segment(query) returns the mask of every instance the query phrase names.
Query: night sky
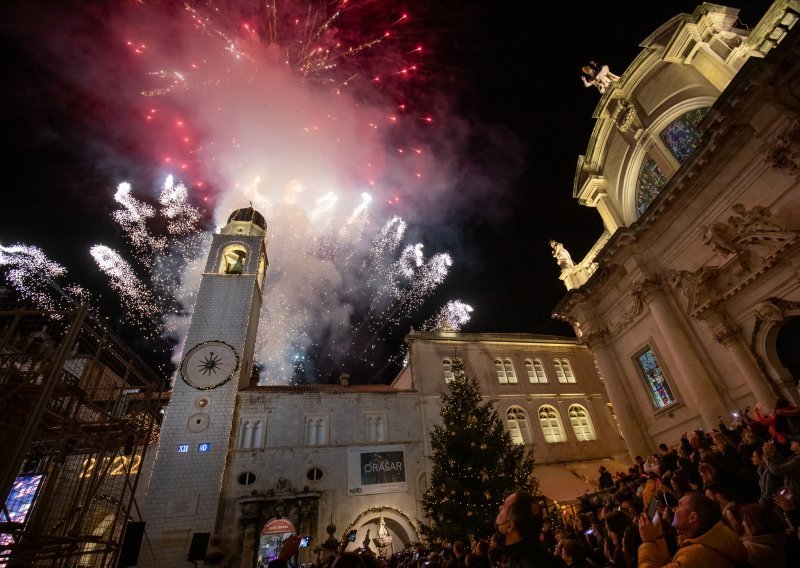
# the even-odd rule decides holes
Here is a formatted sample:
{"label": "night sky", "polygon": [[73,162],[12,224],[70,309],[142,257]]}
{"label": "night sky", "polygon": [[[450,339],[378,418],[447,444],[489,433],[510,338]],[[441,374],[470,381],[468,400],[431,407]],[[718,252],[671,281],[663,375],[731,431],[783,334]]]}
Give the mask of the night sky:
{"label": "night sky", "polygon": [[[591,115],[601,95],[580,82],[580,67],[594,60],[620,75],[639,52],[639,44],[662,23],[680,12],[691,13],[698,3],[685,1],[657,2],[518,3],[444,0],[409,8],[413,29],[430,48],[423,58],[427,81],[414,87],[435,118],[440,94],[447,94],[447,115],[463,123],[466,138],[449,166],[458,175],[450,189],[433,198],[412,196],[395,209],[376,210],[380,217],[398,213],[409,221],[409,237],[425,243],[426,254],[449,250],[454,262],[448,278],[426,303],[428,312],[454,296],[476,308],[464,332],[511,332],[573,335],[569,327],[549,317],[564,291],[548,242],[552,239],[562,242],[576,260],[582,258],[602,232],[600,216],[571,198],[576,158],[585,151],[594,122]],[[154,158],[158,140],[126,126],[138,120],[141,65],[130,63],[130,52],[121,45],[117,22],[120,6],[135,10],[137,2],[35,1],[5,4],[0,11],[0,50],[2,54],[4,93],[0,101],[0,137],[4,191],[0,245],[22,243],[39,246],[52,259],[67,267],[72,278],[93,291],[112,320],[119,317],[120,303],[86,250],[101,241],[124,251],[122,235],[110,216],[115,186],[126,179],[136,187],[155,188],[168,169]],[[752,0],[739,3],[741,24],[752,28],[769,3]],[[168,35],[182,14],[179,6],[163,10],[164,20],[147,23]],[[147,358],[147,345],[122,325],[120,329]],[[424,310],[402,325],[402,332],[424,320]],[[390,3],[382,2],[379,9],[390,12]]]}

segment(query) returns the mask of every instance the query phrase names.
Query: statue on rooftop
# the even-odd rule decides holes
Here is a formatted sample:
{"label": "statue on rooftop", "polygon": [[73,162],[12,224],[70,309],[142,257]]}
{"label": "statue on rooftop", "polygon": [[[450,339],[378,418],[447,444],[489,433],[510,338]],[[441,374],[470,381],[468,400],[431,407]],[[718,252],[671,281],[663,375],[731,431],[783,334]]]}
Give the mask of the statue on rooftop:
{"label": "statue on rooftop", "polygon": [[618,81],[620,77],[610,71],[607,65],[598,66],[596,62],[590,61],[589,65],[582,66],[582,72],[581,79],[585,87],[595,87],[599,90],[601,94],[605,92],[612,82]]}
{"label": "statue on rooftop", "polygon": [[570,254],[564,247],[562,243],[551,240],[550,245],[553,250],[553,256],[562,270],[572,268],[575,266]]}

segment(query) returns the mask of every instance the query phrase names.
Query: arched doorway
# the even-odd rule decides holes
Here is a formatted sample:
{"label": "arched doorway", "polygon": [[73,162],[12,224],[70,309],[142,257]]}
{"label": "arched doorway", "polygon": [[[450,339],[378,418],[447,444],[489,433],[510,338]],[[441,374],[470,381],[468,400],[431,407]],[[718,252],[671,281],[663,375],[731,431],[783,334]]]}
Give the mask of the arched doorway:
{"label": "arched doorway", "polygon": [[264,525],[260,533],[257,554],[257,567],[265,566],[272,560],[277,557],[283,544],[284,540],[295,533],[295,526],[288,518],[273,518]]}

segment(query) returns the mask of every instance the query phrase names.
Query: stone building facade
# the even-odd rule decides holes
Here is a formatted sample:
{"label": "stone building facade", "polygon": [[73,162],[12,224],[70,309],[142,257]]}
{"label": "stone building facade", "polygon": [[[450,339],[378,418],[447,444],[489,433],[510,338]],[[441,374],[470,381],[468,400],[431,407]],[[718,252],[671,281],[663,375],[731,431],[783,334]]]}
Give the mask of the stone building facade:
{"label": "stone building facade", "polygon": [[799,269],[800,192],[797,185],[800,168],[800,70],[797,25],[800,4],[794,0],[776,0],[752,30],[737,28],[737,9],[707,3],[662,25],[643,42],[643,51],[602,96],[595,112],[597,120],[586,154],[579,158],[573,193],[582,205],[597,208],[606,229],[583,260],[562,269],[561,278],[568,290],[553,315],[571,323],[579,339],[593,352],[632,455],[652,452],[658,442],[675,443],[684,432],[700,427],[713,428],[720,417],[728,420],[740,410],[761,400],[769,408],[779,395],[797,402],[798,357]]}
{"label": "stone building facade", "polygon": [[[239,390],[216,530],[224,543],[224,550],[235,565],[251,566],[272,557],[288,532],[312,535],[312,545],[300,552],[300,561],[311,561],[324,554],[329,524],[334,526],[332,547],[345,533],[356,531],[350,549],[365,546],[389,554],[421,539],[418,524],[427,522],[419,502],[427,486],[430,429],[439,421],[440,396],[452,374],[453,358],[462,357],[467,373],[478,377],[485,398],[493,400],[515,441],[534,446],[537,462],[535,474],[542,480],[542,492],[559,500],[571,500],[595,488],[600,463],[619,470],[627,463],[625,446],[589,350],[573,339],[521,334],[471,334],[442,331],[426,333],[412,331],[408,336],[408,364],[391,385],[354,385],[344,377],[340,385],[260,386],[255,384]],[[278,518],[289,520],[292,528],[269,528]],[[386,531],[383,544],[377,539],[382,520]],[[382,464],[386,462],[385,471],[364,471]]]}

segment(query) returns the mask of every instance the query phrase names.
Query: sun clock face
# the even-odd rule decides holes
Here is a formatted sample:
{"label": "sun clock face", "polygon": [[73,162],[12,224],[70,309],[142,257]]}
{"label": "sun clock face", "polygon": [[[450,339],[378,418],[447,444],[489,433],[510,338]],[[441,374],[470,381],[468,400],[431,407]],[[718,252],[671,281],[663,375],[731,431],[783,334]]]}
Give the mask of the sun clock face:
{"label": "sun clock face", "polygon": [[199,344],[192,348],[184,357],[181,366],[181,378],[189,385],[199,390],[207,390],[216,388],[224,384],[231,379],[239,367],[239,358],[234,348],[226,343],[219,341],[208,341]]}

